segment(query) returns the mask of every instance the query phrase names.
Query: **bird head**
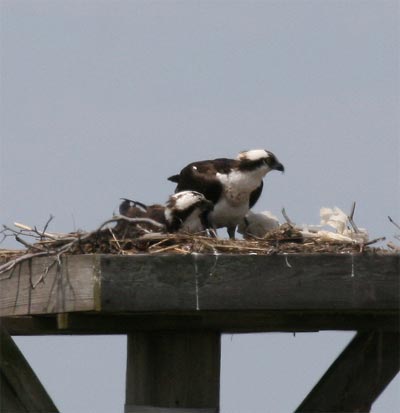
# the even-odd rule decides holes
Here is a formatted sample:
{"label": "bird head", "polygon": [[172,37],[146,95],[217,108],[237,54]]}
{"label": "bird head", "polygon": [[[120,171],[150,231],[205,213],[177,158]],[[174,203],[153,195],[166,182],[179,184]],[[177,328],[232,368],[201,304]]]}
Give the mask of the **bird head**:
{"label": "bird head", "polygon": [[197,207],[200,211],[208,211],[213,209],[213,203],[205,198],[203,194],[195,191],[191,191],[187,190],[176,193],[170,196],[165,207],[169,209],[182,212],[185,211],[192,210]]}
{"label": "bird head", "polygon": [[170,196],[166,204],[165,211],[165,216],[167,223],[167,225],[171,231],[176,231],[185,226],[185,221],[190,217],[200,218],[202,215],[206,214],[213,209],[213,203],[205,198],[203,194],[195,191],[181,191]]}
{"label": "bird head", "polygon": [[271,152],[267,150],[261,149],[255,149],[253,150],[243,151],[238,154],[237,159],[240,163],[240,169],[255,169],[259,168],[264,169],[266,173],[272,170],[276,170],[284,172],[284,166],[280,163],[275,155]]}

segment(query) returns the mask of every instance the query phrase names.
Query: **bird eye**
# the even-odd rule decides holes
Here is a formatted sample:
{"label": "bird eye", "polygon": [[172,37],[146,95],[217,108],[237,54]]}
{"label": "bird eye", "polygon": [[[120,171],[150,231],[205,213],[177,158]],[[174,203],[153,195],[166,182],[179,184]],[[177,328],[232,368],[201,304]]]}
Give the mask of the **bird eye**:
{"label": "bird eye", "polygon": [[269,157],[265,158],[266,160],[266,164],[271,167],[276,163],[276,160],[274,156],[267,156]]}

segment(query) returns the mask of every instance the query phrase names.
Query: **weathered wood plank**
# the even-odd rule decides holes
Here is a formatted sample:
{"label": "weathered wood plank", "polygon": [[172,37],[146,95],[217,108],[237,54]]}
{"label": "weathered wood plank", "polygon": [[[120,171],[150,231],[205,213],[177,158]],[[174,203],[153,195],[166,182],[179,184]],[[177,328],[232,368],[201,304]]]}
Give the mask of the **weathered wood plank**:
{"label": "weathered wood plank", "polygon": [[1,411],[7,412],[58,413],[58,410],[50,398],[46,391],[22,354],[12,339],[2,326],[0,332],[0,391],[1,401],[0,403]]}
{"label": "weathered wood plank", "polygon": [[[55,261],[51,258],[37,258],[18,267],[10,277],[2,276],[0,292],[0,316],[61,313],[79,311],[100,311],[104,313],[150,312],[165,311],[171,312],[277,310],[358,311],[399,311],[400,280],[399,273],[399,255],[354,255],[300,254],[265,256],[239,255],[142,255],[130,256],[90,255],[64,257],[60,268],[48,266]],[[37,283],[49,268],[44,282]]]}
{"label": "weathered wood plank", "polygon": [[0,289],[0,316],[37,314],[56,313],[75,311],[88,311],[97,309],[96,294],[98,286],[99,276],[98,257],[89,255],[83,256],[67,256],[62,258],[60,266],[54,258],[36,258],[26,262],[5,274],[1,274]]}
{"label": "weathered wood plank", "polygon": [[345,311],[301,311],[269,310],[247,311],[242,311],[201,311],[166,313],[168,312],[116,314],[90,313],[65,313],[65,324],[61,326],[56,316],[35,316],[7,317],[2,319],[2,323],[12,335],[80,334],[127,334],[139,331],[193,331],[210,330],[225,333],[268,332],[310,332],[324,330],[346,330],[350,331],[378,329],[382,331],[400,331],[400,314],[385,311],[381,312],[365,312],[357,313]]}
{"label": "weathered wood plank", "polygon": [[113,257],[101,256],[101,308],[103,312],[133,311],[254,310],[264,309],[279,310],[398,310],[400,289],[399,264],[399,255],[307,255],[294,254],[290,255],[261,256],[227,255],[212,256],[206,255]]}
{"label": "weathered wood plank", "polygon": [[369,412],[373,403],[385,388],[396,375],[400,369],[400,337],[399,333],[375,331],[358,333],[355,337],[324,375],[297,409],[296,412],[301,413],[334,412]]}
{"label": "weathered wood plank", "polygon": [[162,408],[214,409],[218,412],[219,402],[220,353],[220,337],[218,333],[205,331],[200,333],[180,333],[164,332],[136,333],[128,336],[128,346],[126,388],[126,405],[140,409],[140,406],[151,406]]}

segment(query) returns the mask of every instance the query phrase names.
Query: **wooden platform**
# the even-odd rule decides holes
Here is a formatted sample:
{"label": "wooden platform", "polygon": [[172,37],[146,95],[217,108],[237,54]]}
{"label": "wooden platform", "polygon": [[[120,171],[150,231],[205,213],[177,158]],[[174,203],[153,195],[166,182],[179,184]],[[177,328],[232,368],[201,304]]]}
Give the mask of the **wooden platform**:
{"label": "wooden platform", "polygon": [[[337,408],[355,412],[363,403],[371,404],[399,370],[399,361],[400,291],[400,256],[393,254],[377,255],[324,254],[252,255],[147,255],[132,256],[88,255],[65,257],[59,262],[51,258],[37,258],[1,275],[0,288],[0,312],[3,327],[12,335],[75,334],[129,334],[126,411],[160,412],[187,411],[218,411],[219,401],[220,334],[226,332],[243,332],[349,330],[359,331],[357,338],[328,371],[329,377],[306,398],[299,411],[318,411],[316,406],[321,405],[321,394],[330,394],[353,368],[352,354],[356,351],[369,356],[356,365],[358,379],[365,382],[370,396],[366,402],[364,393],[347,380],[354,396],[347,399]],[[367,371],[382,358],[383,350],[386,362],[378,385],[369,383]],[[332,403],[323,406],[324,410],[337,411]],[[188,387],[188,382],[197,383]]]}

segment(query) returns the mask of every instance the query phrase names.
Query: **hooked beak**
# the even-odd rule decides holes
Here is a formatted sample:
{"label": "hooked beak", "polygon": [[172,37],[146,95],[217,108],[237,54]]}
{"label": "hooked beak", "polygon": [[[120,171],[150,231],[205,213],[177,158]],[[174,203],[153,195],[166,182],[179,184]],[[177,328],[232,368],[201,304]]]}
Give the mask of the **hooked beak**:
{"label": "hooked beak", "polygon": [[204,200],[203,202],[202,209],[205,211],[212,211],[214,209],[214,205],[211,201],[207,200]]}
{"label": "hooked beak", "polygon": [[276,162],[272,167],[272,169],[279,171],[284,172],[285,168],[284,168],[283,164],[279,163],[281,162]]}

